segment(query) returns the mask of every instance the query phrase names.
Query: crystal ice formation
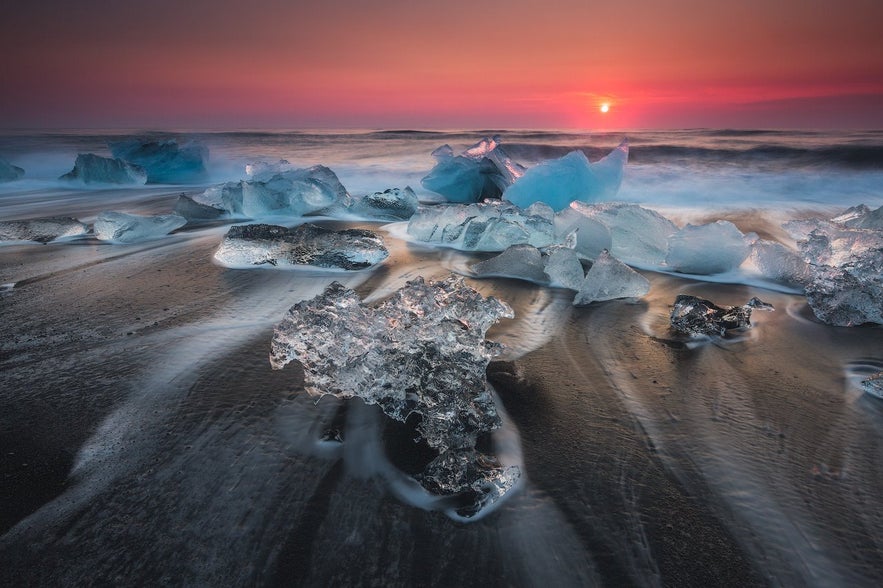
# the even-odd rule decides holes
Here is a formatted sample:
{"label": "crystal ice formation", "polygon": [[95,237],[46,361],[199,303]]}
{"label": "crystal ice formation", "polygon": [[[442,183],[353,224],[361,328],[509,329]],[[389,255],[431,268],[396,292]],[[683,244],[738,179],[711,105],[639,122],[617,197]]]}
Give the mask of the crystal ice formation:
{"label": "crystal ice formation", "polygon": [[666,265],[676,271],[683,273],[706,275],[726,272],[738,268],[749,254],[752,239],[743,235],[735,225],[728,221],[718,221],[704,225],[688,225],[670,237],[668,251],[665,261]]}
{"label": "crystal ice formation", "polygon": [[349,229],[337,231],[311,224],[303,224],[291,229],[274,225],[254,224],[250,225],[239,225],[231,227],[213,257],[226,266],[243,267],[267,264],[281,267],[310,266],[341,270],[358,270],[367,268],[382,262],[389,256],[381,237],[370,231],[358,229]]}
{"label": "crystal ice formation", "polygon": [[205,166],[209,156],[207,147],[193,140],[180,146],[175,139],[155,140],[147,138],[134,138],[122,141],[109,143],[109,147],[114,157],[140,166],[146,170],[148,183],[193,183],[205,180],[207,173]]}
{"label": "crystal ice formation", "polygon": [[590,163],[582,151],[573,151],[561,158],[545,161],[526,171],[521,178],[505,190],[503,198],[521,207],[526,207],[534,202],[543,201],[557,211],[564,210],[572,201],[595,202],[613,198],[618,191],[622,180],[624,167],[627,162],[629,149],[627,140],[623,140],[611,153],[595,163]]}
{"label": "crystal ice formation", "polygon": [[634,204],[616,203],[604,203],[589,205],[574,201],[570,207],[574,211],[603,224],[609,229],[611,237],[610,254],[622,261],[633,265],[650,266],[661,266],[666,256],[669,237],[679,230],[675,224],[655,211]]}
{"label": "crystal ice formation", "polygon": [[76,159],[74,167],[70,172],[61,176],[60,180],[78,180],[87,184],[97,183],[112,184],[134,184],[141,185],[147,182],[147,176],[145,171],[142,167],[117,159],[103,157],[93,154],[79,154]]}
{"label": "crystal ice formation", "polygon": [[456,277],[427,284],[419,277],[376,306],[365,305],[355,292],[334,282],[320,296],[295,304],[276,327],[271,345],[270,364],[276,370],[297,359],[304,367],[306,391],[312,395],[331,394],[340,398],[360,397],[365,403],[378,405],[388,417],[404,422],[414,413],[422,418],[416,430],[439,455],[417,478],[431,493],[452,494],[473,490],[475,500],[465,513],[466,517],[480,507],[482,499],[506,492],[521,473],[517,467],[501,467],[495,459],[476,450],[477,437],[500,427],[501,423],[486,377],[487,364],[500,352],[501,345],[485,340],[486,330],[501,318],[514,317],[508,305],[492,297],[485,298]]}
{"label": "crystal ice formation", "polygon": [[671,326],[677,331],[684,334],[694,336],[724,336],[728,330],[746,328],[750,326],[750,318],[753,309],[764,310],[773,310],[773,306],[753,297],[747,304],[740,306],[720,307],[710,301],[693,296],[681,294],[677,296],[670,316]]}
{"label": "crystal ice formation", "polygon": [[466,203],[475,203],[487,198],[499,198],[505,189],[524,173],[524,168],[512,160],[500,145],[500,137],[496,137],[483,139],[456,157],[450,146],[444,145],[433,151],[432,156],[436,158],[436,166],[420,181],[424,187],[445,197],[449,202]]}
{"label": "crystal ice formation", "polygon": [[542,254],[538,248],[527,244],[517,244],[509,247],[500,254],[471,266],[472,272],[478,277],[491,277],[496,276],[522,279],[542,284],[546,282],[545,266]]}
{"label": "crystal ice formation", "polygon": [[198,202],[185,194],[180,194],[177,200],[174,209],[174,213],[185,218],[189,222],[201,222],[217,220],[227,216],[227,212],[221,208]]}
{"label": "crystal ice formation", "polygon": [[609,254],[605,250],[597,258],[587,273],[583,282],[579,287],[573,303],[578,306],[588,305],[593,302],[624,298],[640,298],[649,292],[650,284],[646,278]]}
{"label": "crystal ice formation", "polygon": [[362,217],[374,219],[399,220],[407,220],[415,213],[419,205],[418,200],[413,190],[408,186],[403,189],[392,188],[379,192],[354,198],[349,210],[353,214]]}
{"label": "crystal ice formation", "polygon": [[24,169],[20,167],[13,165],[2,159],[0,159],[0,182],[8,182],[17,180],[24,176]]}
{"label": "crystal ice formation", "polygon": [[556,242],[554,226],[550,217],[542,213],[542,209],[535,208],[524,211],[517,207],[503,202],[489,202],[480,204],[420,206],[409,222],[407,232],[416,240],[469,251],[502,251],[511,245],[525,243],[538,247],[545,247]]}
{"label": "crystal ice formation", "polygon": [[883,372],[879,372],[862,381],[862,387],[864,391],[878,398],[883,399]]}
{"label": "crystal ice formation", "polygon": [[132,243],[155,238],[163,236],[180,227],[185,225],[187,221],[184,217],[175,214],[151,216],[143,216],[111,211],[100,212],[93,225],[95,237],[101,240],[122,243]]}
{"label": "crystal ice formation", "polygon": [[85,235],[88,231],[87,225],[72,217],[50,217],[25,220],[0,221],[0,241],[15,240],[26,240],[46,243],[59,238]]}

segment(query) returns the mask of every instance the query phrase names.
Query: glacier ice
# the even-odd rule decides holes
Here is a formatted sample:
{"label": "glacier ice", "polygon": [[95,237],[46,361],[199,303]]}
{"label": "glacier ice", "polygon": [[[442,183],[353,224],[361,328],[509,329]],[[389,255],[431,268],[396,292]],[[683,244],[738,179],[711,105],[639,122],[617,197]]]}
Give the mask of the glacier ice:
{"label": "glacier ice", "polygon": [[408,223],[407,233],[416,240],[469,251],[502,251],[511,245],[525,243],[538,247],[545,247],[556,242],[554,227],[551,218],[543,213],[544,208],[531,208],[526,211],[507,203],[497,201],[475,204],[420,206]]}
{"label": "glacier ice", "polygon": [[477,277],[491,277],[496,276],[517,278],[531,281],[542,284],[546,282],[545,265],[542,254],[538,248],[527,244],[516,244],[507,248],[501,253],[484,261],[472,265],[470,269]]}
{"label": "glacier ice", "polygon": [[706,275],[726,272],[738,268],[750,252],[750,246],[754,239],[750,236],[743,235],[733,223],[719,220],[713,223],[698,225],[689,224],[669,238],[668,252],[665,261],[666,265],[676,271],[683,273]]}
{"label": "glacier ice", "polygon": [[764,277],[795,287],[800,287],[810,279],[810,268],[800,255],[780,243],[766,240],[758,240],[751,245],[750,258],[758,270]]}
{"label": "glacier ice", "polygon": [[59,238],[85,235],[88,231],[88,226],[74,218],[61,216],[23,220],[0,221],[0,241],[15,240],[26,240],[46,243]]}
{"label": "glacier ice", "polygon": [[13,165],[2,159],[0,159],[0,182],[8,182],[17,180],[23,177],[25,172],[23,168]]}
{"label": "glacier ice", "polygon": [[250,163],[245,166],[246,175],[251,179],[264,181],[277,174],[290,171],[296,168],[287,160],[281,159],[274,162],[259,161]]}
{"label": "glacier ice", "polygon": [[575,290],[579,290],[585,278],[585,272],[574,249],[563,246],[551,246],[544,251],[544,272],[551,285]]}
{"label": "glacier ice", "polygon": [[593,202],[614,198],[622,181],[624,167],[627,162],[629,149],[627,140],[623,140],[611,153],[595,163],[590,163],[582,151],[573,151],[561,158],[545,161],[529,169],[503,193],[503,198],[521,207],[526,207],[534,202],[541,201],[547,203],[556,211],[564,210],[572,201]]}
{"label": "glacier ice", "polygon": [[612,256],[607,251],[603,251],[597,258],[587,273],[574,299],[574,305],[580,306],[589,304],[593,302],[610,300],[620,298],[638,298],[648,294],[650,287],[649,281],[643,276]]}
{"label": "glacier ice", "polygon": [[112,211],[103,211],[97,217],[93,226],[95,237],[101,240],[122,243],[133,243],[166,235],[172,231],[185,225],[187,221],[184,217],[174,214],[166,215],[146,216],[136,215]]}
{"label": "glacier ice", "polygon": [[449,202],[464,203],[475,203],[487,198],[499,198],[505,189],[524,173],[524,168],[512,160],[500,145],[500,138],[496,136],[492,138],[485,138],[466,150],[461,155],[455,156],[451,147],[447,145],[438,148],[431,153],[436,159],[436,166],[420,181],[424,187],[445,197]]}
{"label": "glacier ice", "polygon": [[367,268],[382,262],[389,256],[381,237],[370,231],[358,229],[336,231],[312,224],[303,224],[290,229],[285,227],[263,224],[232,226],[213,256],[221,264],[236,267],[266,264],[285,267],[296,266],[310,266],[342,270],[358,270]]}
{"label": "glacier ice", "polygon": [[589,205],[574,201],[570,207],[574,211],[603,224],[610,230],[611,239],[610,254],[622,261],[633,265],[650,266],[661,266],[664,262],[668,249],[668,238],[678,231],[678,227],[668,219],[654,211],[634,204],[618,203],[604,203]]}
{"label": "glacier ice", "polygon": [[317,297],[294,304],[275,329],[271,345],[270,364],[276,370],[297,359],[303,366],[307,393],[318,396],[329,394],[342,398],[360,397],[365,403],[378,405],[387,416],[404,423],[412,413],[422,418],[416,431],[439,454],[416,478],[428,491],[444,495],[464,495],[472,500],[459,511],[469,517],[510,490],[521,474],[518,466],[502,466],[496,458],[475,448],[480,436],[502,426],[486,376],[487,364],[502,350],[499,344],[485,340],[486,330],[499,319],[514,317],[508,305],[492,297],[485,298],[455,276],[442,281],[426,283],[420,278],[410,282],[387,299],[372,307],[363,303],[355,292],[335,282]]}
{"label": "glacier ice", "polygon": [[181,194],[176,201],[174,208],[174,213],[185,218],[189,222],[200,222],[217,220],[227,216],[227,211],[221,208],[198,202],[185,194]]}
{"label": "glacier ice", "polygon": [[611,249],[613,244],[611,232],[606,224],[581,212],[573,206],[580,203],[574,203],[556,214],[554,222],[557,237],[562,239],[576,231],[574,248],[578,254],[588,259],[595,259],[602,251]]}
{"label": "glacier ice", "polygon": [[409,186],[403,189],[391,188],[384,191],[361,196],[353,197],[353,201],[347,210],[353,214],[364,218],[391,220],[407,220],[415,213],[419,205],[418,200],[413,190]]}
{"label": "glacier ice", "polygon": [[129,184],[144,185],[147,180],[147,174],[142,167],[117,159],[103,157],[93,154],[79,154],[76,159],[74,167],[71,171],[63,175],[58,179],[65,180],[78,180],[87,184],[95,183],[116,184]]}
{"label": "glacier ice", "polygon": [[842,224],[848,227],[853,228],[883,230],[883,206],[873,210],[861,203],[860,205],[850,208],[831,220],[831,222]]}
{"label": "glacier ice", "polygon": [[883,372],[879,372],[867,378],[862,381],[861,384],[864,391],[878,398],[883,399]]}
{"label": "glacier ice", "polygon": [[114,157],[139,166],[146,170],[147,183],[192,183],[204,181],[207,175],[206,164],[209,156],[207,147],[193,140],[181,145],[174,139],[158,140],[147,138],[134,138],[108,144]]}
{"label": "glacier ice", "polygon": [[772,311],[773,306],[754,297],[746,305],[721,307],[708,300],[702,299],[694,296],[681,294],[676,297],[670,316],[671,326],[677,331],[684,334],[694,336],[724,336],[728,330],[746,328],[750,326],[750,319],[753,309]]}

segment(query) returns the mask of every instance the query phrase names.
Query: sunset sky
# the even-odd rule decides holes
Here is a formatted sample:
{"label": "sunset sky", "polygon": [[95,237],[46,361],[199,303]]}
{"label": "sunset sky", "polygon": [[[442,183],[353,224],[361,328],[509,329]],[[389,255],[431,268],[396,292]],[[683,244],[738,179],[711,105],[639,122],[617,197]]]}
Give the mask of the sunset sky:
{"label": "sunset sky", "polygon": [[704,127],[757,128],[883,128],[883,0],[743,0],[723,3],[705,0],[603,2],[583,0],[406,1],[156,0],[149,2],[82,0],[20,3],[4,11],[0,26],[0,60],[4,88],[0,93],[0,127],[275,128],[552,128],[615,129]]}

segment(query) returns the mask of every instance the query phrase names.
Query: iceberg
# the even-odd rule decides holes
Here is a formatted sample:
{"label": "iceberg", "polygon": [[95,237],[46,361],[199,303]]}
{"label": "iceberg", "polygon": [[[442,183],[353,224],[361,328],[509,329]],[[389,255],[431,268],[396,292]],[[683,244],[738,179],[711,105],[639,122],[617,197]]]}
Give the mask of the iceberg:
{"label": "iceberg", "polygon": [[544,247],[554,244],[556,240],[553,222],[540,208],[533,208],[526,211],[507,203],[490,201],[481,204],[420,206],[409,222],[407,232],[413,238],[419,241],[470,251],[502,251],[511,245],[527,243],[536,247]]}
{"label": "iceberg", "polygon": [[0,159],[0,182],[8,182],[17,180],[23,177],[25,172],[23,168],[13,165],[2,159]]}
{"label": "iceberg", "polygon": [[79,154],[76,159],[74,167],[72,171],[63,175],[58,179],[65,180],[78,180],[88,184],[94,183],[117,184],[133,184],[142,185],[146,183],[147,177],[145,170],[140,166],[125,162],[121,159],[106,158],[93,154]]}
{"label": "iceberg", "polygon": [[208,149],[202,144],[192,141],[180,146],[176,140],[154,140],[143,138],[135,138],[109,144],[110,151],[114,157],[130,163],[136,164],[146,170],[147,182],[152,183],[197,183],[205,180],[207,173],[205,165],[208,159]]}
{"label": "iceberg", "polygon": [[746,236],[730,221],[719,221],[703,225],[688,225],[670,237],[667,255],[665,261],[666,265],[677,272],[704,275],[726,272],[737,269],[750,253],[751,243],[756,239],[756,235]]}
{"label": "iceberg", "polygon": [[678,231],[678,227],[672,222],[655,211],[633,204],[617,203],[604,203],[589,205],[574,201],[570,206],[575,212],[601,223],[607,227],[611,236],[610,254],[626,263],[643,266],[661,266],[664,262],[667,253],[669,237]]}
{"label": "iceberg", "polygon": [[354,291],[333,282],[320,296],[294,304],[275,329],[269,358],[273,369],[281,369],[295,359],[304,367],[305,391],[314,396],[330,394],[340,398],[360,398],[367,404],[377,404],[388,417],[404,423],[413,413],[421,419],[416,431],[438,455],[416,478],[427,490],[445,495],[463,494],[472,500],[458,511],[469,517],[510,490],[521,474],[516,466],[503,467],[494,457],[475,448],[479,437],[502,426],[486,376],[487,363],[501,352],[502,345],[484,339],[488,328],[502,318],[513,318],[512,309],[502,301],[481,295],[455,276],[442,281],[425,283],[422,277],[410,282],[376,306],[365,305]]}
{"label": "iceberg", "polygon": [[174,213],[185,218],[189,222],[202,222],[218,220],[227,216],[227,211],[221,208],[198,202],[185,194],[181,194],[176,201],[174,209]]}
{"label": "iceberg", "polygon": [[357,229],[336,231],[311,224],[305,224],[292,228],[262,224],[232,226],[214,254],[214,259],[224,265],[235,267],[252,266],[266,264],[279,267],[310,266],[340,270],[358,270],[367,268],[382,262],[389,256],[381,237],[370,231]]}
{"label": "iceberg", "polygon": [[95,237],[101,240],[122,243],[132,243],[155,238],[166,235],[172,231],[185,225],[187,221],[184,217],[175,214],[151,216],[143,216],[111,211],[100,212],[93,225]]}
{"label": "iceberg", "polygon": [[456,157],[448,144],[438,148],[431,153],[437,160],[435,167],[421,180],[421,184],[427,189],[443,196],[450,202],[465,203],[475,203],[487,198],[499,198],[505,189],[518,179],[524,172],[524,168],[513,161],[500,145],[500,137],[496,137],[483,139]]}
{"label": "iceberg", "polygon": [[624,298],[638,298],[648,294],[650,287],[650,283],[646,278],[609,254],[609,252],[605,251],[600,254],[587,273],[583,282],[579,287],[573,303],[577,306],[588,305],[593,302]]}
{"label": "iceberg", "polygon": [[24,220],[0,221],[0,241],[25,240],[46,243],[60,238],[86,235],[89,227],[75,218],[59,216]]}
{"label": "iceberg", "polygon": [[879,372],[860,382],[864,391],[873,396],[883,399],[883,372]]}
{"label": "iceberg", "polygon": [[719,307],[710,301],[693,296],[681,294],[677,296],[670,316],[671,326],[680,333],[692,336],[724,336],[728,330],[750,328],[750,317],[754,309],[769,311],[773,310],[773,306],[754,297],[749,302],[742,306]]}
{"label": "iceberg", "polygon": [[541,201],[547,203],[556,211],[564,210],[572,201],[595,202],[612,199],[618,191],[622,181],[624,167],[627,162],[629,149],[627,140],[623,140],[611,153],[595,163],[590,163],[582,151],[573,151],[558,159],[545,161],[528,170],[503,193],[503,198],[521,207],[526,207],[534,202]]}
{"label": "iceberg", "polygon": [[418,200],[413,190],[409,186],[403,189],[391,188],[384,191],[353,198],[353,201],[349,208],[349,212],[358,216],[373,219],[396,220],[407,220],[415,213],[419,205]]}

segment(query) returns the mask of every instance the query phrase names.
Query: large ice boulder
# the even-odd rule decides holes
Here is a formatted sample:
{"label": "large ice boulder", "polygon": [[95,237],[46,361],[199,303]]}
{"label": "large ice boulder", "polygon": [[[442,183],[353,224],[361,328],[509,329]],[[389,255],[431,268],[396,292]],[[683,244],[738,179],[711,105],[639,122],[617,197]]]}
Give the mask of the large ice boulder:
{"label": "large ice boulder", "polygon": [[391,188],[384,191],[360,196],[353,197],[352,203],[348,208],[348,212],[360,217],[372,219],[395,220],[407,220],[415,213],[419,205],[416,195],[409,186],[403,189]]}
{"label": "large ice boulder", "polygon": [[156,238],[166,235],[172,231],[185,225],[187,221],[184,217],[173,214],[166,215],[146,216],[111,211],[100,212],[93,225],[95,237],[101,240],[119,243],[132,243]]}
{"label": "large ice boulder", "polygon": [[142,185],[147,182],[147,174],[142,167],[126,162],[121,159],[108,158],[92,154],[79,154],[76,159],[74,167],[71,171],[63,175],[58,179],[71,181],[77,180],[87,184],[99,183],[106,184],[129,184]]}
{"label": "large ice boulder", "polygon": [[25,172],[23,168],[13,165],[2,159],[0,159],[0,182],[8,182],[17,180],[23,177]]}
{"label": "large ice boulder", "polygon": [[0,221],[0,241],[25,240],[46,243],[60,238],[84,235],[88,232],[88,226],[73,217],[49,217],[24,220]]}
{"label": "large ice boulder", "polygon": [[310,266],[341,270],[358,270],[367,268],[382,262],[389,256],[381,237],[370,231],[358,229],[349,229],[337,231],[311,224],[303,224],[290,229],[285,227],[265,224],[232,226],[213,256],[217,261],[230,267],[245,267],[265,264],[280,267]]}
{"label": "large ice boulder", "polygon": [[650,287],[650,282],[646,278],[609,254],[605,250],[597,258],[587,273],[574,299],[574,305],[580,306],[587,305],[593,302],[604,301],[622,298],[638,298],[648,294]]}
{"label": "large ice boulder", "polygon": [[432,156],[436,158],[437,163],[430,173],[421,180],[421,184],[427,189],[443,196],[450,202],[465,203],[475,203],[487,198],[499,198],[504,191],[524,173],[524,168],[512,160],[500,145],[500,137],[496,137],[483,139],[459,155],[455,156],[452,147],[444,145],[433,151]]}
{"label": "large ice boulder", "polygon": [[503,198],[521,207],[526,207],[537,201],[545,202],[557,211],[565,209],[573,200],[589,203],[612,199],[618,193],[622,180],[624,167],[627,162],[629,149],[627,140],[623,140],[612,152],[594,164],[590,162],[582,151],[573,151],[558,159],[545,161],[529,169],[513,184],[504,191]]}
{"label": "large ice boulder", "polygon": [[746,236],[730,221],[715,221],[717,222],[701,225],[689,224],[670,237],[665,263],[669,268],[682,273],[705,275],[721,273],[734,270],[739,267],[751,251],[751,245],[756,238],[754,234]]}
{"label": "large ice boulder", "polygon": [[135,138],[108,144],[114,157],[140,166],[145,169],[148,183],[194,183],[204,181],[207,175],[206,164],[208,160],[208,149],[200,143],[192,140],[180,146],[175,139],[159,140],[144,138]]}
{"label": "large ice boulder", "polygon": [[[678,227],[671,221],[655,211],[634,204],[616,203],[603,203],[588,205],[578,202],[570,204],[570,209],[607,227],[610,233],[611,241],[609,253],[616,258],[631,265],[648,266],[661,266],[664,262],[668,249],[669,238],[678,231]],[[602,237],[597,237],[597,242],[601,243]]]}

